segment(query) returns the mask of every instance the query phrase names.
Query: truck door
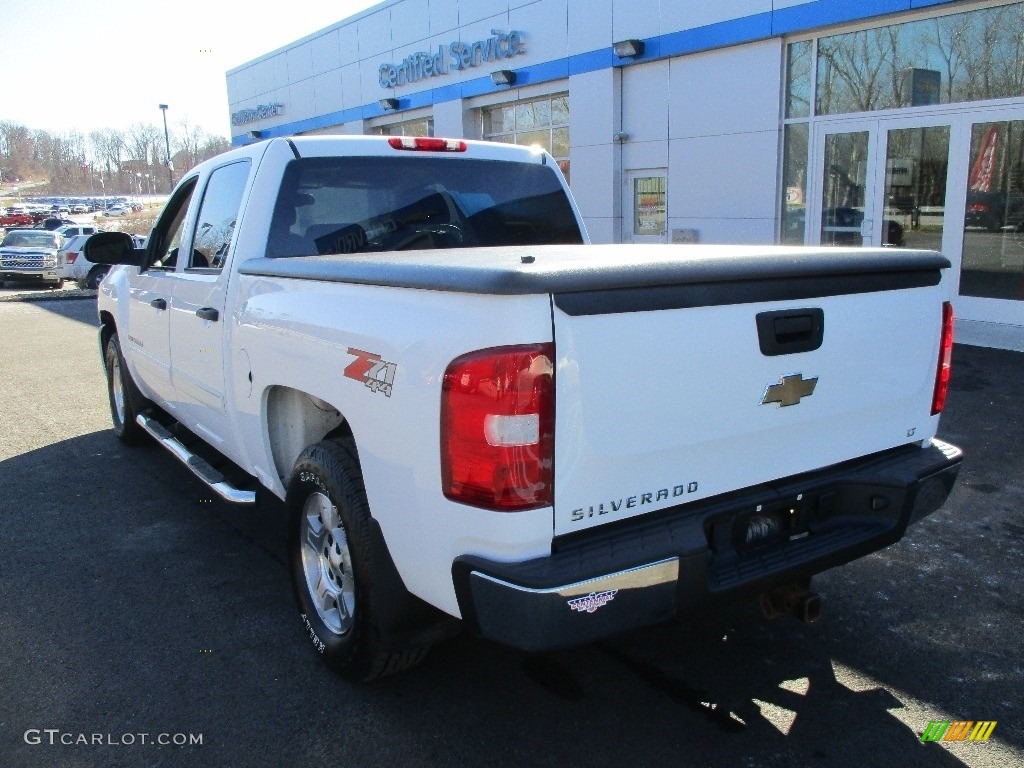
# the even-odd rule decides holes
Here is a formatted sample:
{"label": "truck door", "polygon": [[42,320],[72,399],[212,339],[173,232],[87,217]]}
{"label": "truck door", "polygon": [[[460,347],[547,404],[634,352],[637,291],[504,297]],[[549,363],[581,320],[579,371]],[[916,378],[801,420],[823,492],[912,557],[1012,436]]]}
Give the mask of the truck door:
{"label": "truck door", "polygon": [[217,447],[223,442],[228,430],[225,389],[224,335],[226,328],[225,306],[228,273],[224,268],[232,246],[243,195],[248,183],[251,162],[247,159],[217,168],[209,176],[199,201],[190,251],[176,278],[170,313],[170,350],[172,382],[187,422],[191,428]]}
{"label": "truck door", "polygon": [[171,379],[171,364],[169,334],[169,310],[174,287],[179,248],[184,234],[187,213],[195,186],[194,182],[180,187],[169,202],[153,230],[146,253],[146,262],[129,278],[130,292],[128,304],[129,324],[127,338],[122,340],[139,382],[144,389],[173,409],[175,400]]}

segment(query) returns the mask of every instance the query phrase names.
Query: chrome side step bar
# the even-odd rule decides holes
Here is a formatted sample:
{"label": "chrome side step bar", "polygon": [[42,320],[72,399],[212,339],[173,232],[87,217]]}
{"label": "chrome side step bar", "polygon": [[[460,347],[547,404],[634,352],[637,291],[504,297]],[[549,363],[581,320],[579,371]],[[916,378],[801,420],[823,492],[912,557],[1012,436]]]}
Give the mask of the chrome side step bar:
{"label": "chrome side step bar", "polygon": [[137,423],[158,441],[160,445],[165,448],[222,498],[230,502],[240,504],[256,504],[256,491],[248,491],[235,488],[227,482],[224,476],[201,457],[193,453],[178,440],[160,423],[146,414],[139,414],[136,419]]}

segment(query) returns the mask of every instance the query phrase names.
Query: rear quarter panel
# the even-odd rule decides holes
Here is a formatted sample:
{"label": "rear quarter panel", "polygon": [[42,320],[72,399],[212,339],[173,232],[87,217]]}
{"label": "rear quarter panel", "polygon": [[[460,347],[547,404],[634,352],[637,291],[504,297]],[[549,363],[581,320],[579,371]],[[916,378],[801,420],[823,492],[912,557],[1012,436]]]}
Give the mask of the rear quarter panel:
{"label": "rear quarter panel", "polygon": [[[453,558],[470,553],[500,560],[515,560],[549,554],[552,529],[551,508],[506,514],[455,504],[442,495],[440,481],[440,421],[441,381],[448,363],[465,352],[496,346],[550,341],[552,333],[550,299],[546,296],[501,297],[361,285],[241,276],[241,294],[231,360],[238,427],[254,472],[266,486],[282,497],[295,456],[273,456],[266,416],[270,391],[285,386],[315,396],[339,411],[352,428],[361,464],[371,513],[380,524],[397,567],[411,592],[454,615],[459,613],[449,574]],[[365,354],[392,368],[390,394],[360,378]],[[251,364],[252,387],[247,384]]]}

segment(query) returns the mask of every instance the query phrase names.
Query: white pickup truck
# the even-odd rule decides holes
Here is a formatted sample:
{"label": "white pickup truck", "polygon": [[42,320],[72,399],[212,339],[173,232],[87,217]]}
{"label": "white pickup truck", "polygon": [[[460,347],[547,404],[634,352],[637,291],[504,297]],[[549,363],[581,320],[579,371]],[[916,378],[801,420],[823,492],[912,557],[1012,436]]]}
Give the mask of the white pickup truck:
{"label": "white pickup truck", "polygon": [[683,610],[759,595],[765,610],[817,614],[809,577],[898,541],[910,523],[938,508],[949,494],[960,466],[960,450],[935,439],[949,375],[953,317],[947,298],[949,262],[938,253],[895,249],[591,245],[556,163],[541,150],[462,140],[383,137],[296,137],[239,148],[196,167],[176,187],[142,251],[121,233],[94,234],[86,248],[89,259],[116,266],[99,288],[100,337],[115,433],[127,444],[152,435],[225,499],[244,504],[269,491],[289,514],[289,558],[303,628],[330,667],[361,681],[414,664],[432,643],[462,628],[526,651],[566,647],[668,619]]}

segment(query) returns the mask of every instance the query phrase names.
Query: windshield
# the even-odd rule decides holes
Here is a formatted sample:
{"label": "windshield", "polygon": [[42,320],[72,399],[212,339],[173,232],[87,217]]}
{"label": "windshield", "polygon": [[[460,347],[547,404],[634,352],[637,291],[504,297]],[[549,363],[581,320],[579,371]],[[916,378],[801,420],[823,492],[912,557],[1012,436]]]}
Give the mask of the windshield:
{"label": "windshield", "polygon": [[582,236],[569,201],[553,168],[544,165],[502,161],[403,156],[399,157],[341,157],[296,159],[287,168],[273,216],[266,256],[278,257],[441,248],[564,243],[582,243]]}
{"label": "windshield", "polygon": [[55,249],[59,247],[59,241],[58,236],[51,232],[47,231],[36,231],[16,230],[8,233],[0,243],[0,247],[30,247]]}

